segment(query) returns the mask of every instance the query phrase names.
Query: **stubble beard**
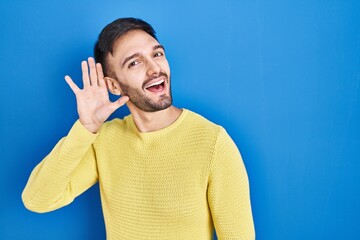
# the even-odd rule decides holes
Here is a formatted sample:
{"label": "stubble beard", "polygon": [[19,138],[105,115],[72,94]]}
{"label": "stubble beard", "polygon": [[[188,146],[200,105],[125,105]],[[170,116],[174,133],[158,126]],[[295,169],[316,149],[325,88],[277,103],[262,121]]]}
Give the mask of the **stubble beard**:
{"label": "stubble beard", "polygon": [[[172,97],[171,86],[169,86],[169,92],[161,95],[159,100],[156,102],[147,96],[145,94],[142,90],[143,89],[133,88],[131,87],[126,84],[122,83],[119,80],[119,84],[122,90],[122,94],[128,96],[130,101],[138,108],[143,111],[148,112],[155,112],[169,108],[172,104]],[[168,79],[167,74],[166,76],[166,82]]]}

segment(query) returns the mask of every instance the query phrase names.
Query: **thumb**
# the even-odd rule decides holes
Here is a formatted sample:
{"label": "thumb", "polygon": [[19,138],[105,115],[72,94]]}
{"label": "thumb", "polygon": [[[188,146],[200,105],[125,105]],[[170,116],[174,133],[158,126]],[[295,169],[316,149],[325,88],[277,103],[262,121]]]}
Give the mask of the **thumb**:
{"label": "thumb", "polygon": [[129,97],[127,96],[123,96],[121,97],[116,101],[111,103],[111,107],[113,108],[113,112],[114,111],[125,104],[129,99]]}

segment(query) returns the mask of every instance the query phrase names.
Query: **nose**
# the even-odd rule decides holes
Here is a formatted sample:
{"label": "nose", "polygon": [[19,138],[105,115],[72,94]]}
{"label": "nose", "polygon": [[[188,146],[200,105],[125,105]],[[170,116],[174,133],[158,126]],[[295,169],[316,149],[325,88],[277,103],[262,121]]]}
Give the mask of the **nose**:
{"label": "nose", "polygon": [[147,75],[149,76],[158,75],[160,73],[161,69],[160,65],[153,59],[151,59],[147,61]]}

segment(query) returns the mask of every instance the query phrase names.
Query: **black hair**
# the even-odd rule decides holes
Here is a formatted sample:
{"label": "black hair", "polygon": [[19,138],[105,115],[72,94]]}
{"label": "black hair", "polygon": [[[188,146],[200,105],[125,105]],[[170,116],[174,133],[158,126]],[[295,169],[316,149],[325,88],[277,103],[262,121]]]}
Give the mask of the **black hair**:
{"label": "black hair", "polygon": [[150,24],[140,19],[136,18],[119,18],[106,26],[101,32],[98,37],[98,39],[94,47],[94,53],[95,61],[102,65],[105,76],[111,74],[108,66],[106,62],[106,57],[108,53],[113,54],[113,46],[116,40],[128,32],[132,30],[143,30],[157,40],[155,31]]}

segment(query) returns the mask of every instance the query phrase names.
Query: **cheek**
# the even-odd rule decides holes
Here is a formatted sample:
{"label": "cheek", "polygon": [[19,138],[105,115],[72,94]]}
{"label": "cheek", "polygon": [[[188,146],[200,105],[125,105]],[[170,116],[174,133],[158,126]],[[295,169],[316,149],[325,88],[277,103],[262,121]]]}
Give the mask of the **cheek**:
{"label": "cheek", "polygon": [[145,71],[139,68],[140,69],[138,69],[130,71],[125,71],[120,74],[118,74],[118,80],[122,82],[124,84],[133,88],[141,87],[145,77]]}
{"label": "cheek", "polygon": [[135,84],[135,85],[142,84],[142,83],[146,77],[146,69],[142,67],[138,67],[140,68],[134,69],[127,74],[127,76],[128,80]]}
{"label": "cheek", "polygon": [[127,70],[119,70],[116,72],[118,80],[124,83],[128,83],[128,79],[132,77],[131,76],[127,71]]}
{"label": "cheek", "polygon": [[162,68],[168,75],[170,78],[170,68],[169,64],[167,60],[164,60],[163,64],[162,62]]}
{"label": "cheek", "polygon": [[123,81],[124,77],[124,75],[122,71],[117,70],[116,72],[115,70],[116,77],[118,81]]}

